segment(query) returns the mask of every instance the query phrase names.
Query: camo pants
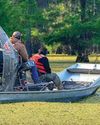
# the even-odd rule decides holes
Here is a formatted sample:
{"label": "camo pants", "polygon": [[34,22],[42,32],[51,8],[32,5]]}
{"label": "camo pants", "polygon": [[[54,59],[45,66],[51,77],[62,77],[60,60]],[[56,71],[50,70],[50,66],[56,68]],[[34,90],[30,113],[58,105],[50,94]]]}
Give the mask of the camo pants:
{"label": "camo pants", "polygon": [[40,80],[44,82],[48,82],[53,81],[55,85],[58,89],[61,89],[62,84],[57,74],[55,73],[48,73],[40,76]]}

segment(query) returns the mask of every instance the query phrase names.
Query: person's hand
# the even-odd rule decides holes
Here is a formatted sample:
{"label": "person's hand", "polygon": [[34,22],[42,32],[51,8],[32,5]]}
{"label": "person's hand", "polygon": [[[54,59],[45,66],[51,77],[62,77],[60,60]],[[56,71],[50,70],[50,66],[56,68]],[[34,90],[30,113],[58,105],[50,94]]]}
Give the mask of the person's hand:
{"label": "person's hand", "polygon": [[11,36],[10,39],[11,43],[13,40],[13,38]]}

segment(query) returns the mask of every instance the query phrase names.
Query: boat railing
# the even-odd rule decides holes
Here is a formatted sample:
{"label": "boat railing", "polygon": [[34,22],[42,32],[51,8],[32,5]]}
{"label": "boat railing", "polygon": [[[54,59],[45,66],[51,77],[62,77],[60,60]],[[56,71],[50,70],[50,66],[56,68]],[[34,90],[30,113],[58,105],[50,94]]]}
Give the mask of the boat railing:
{"label": "boat railing", "polygon": [[100,74],[100,70],[96,69],[97,68],[91,69],[83,69],[79,68],[81,69],[71,68],[73,69],[68,69],[66,70],[70,73],[77,73],[90,74]]}
{"label": "boat railing", "polygon": [[43,91],[47,89],[48,87],[48,90],[53,90],[54,86],[54,82],[52,81],[48,82],[42,82],[38,84],[28,83],[24,84],[20,86],[14,87],[14,90],[17,91],[17,90],[20,91]]}

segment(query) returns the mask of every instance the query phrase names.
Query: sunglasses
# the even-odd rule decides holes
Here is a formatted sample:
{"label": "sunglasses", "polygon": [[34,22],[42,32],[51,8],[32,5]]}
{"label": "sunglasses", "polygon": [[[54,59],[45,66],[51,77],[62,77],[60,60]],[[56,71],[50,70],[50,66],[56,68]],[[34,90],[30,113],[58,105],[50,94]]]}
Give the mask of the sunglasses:
{"label": "sunglasses", "polygon": [[19,40],[20,39],[22,38],[19,36],[14,36],[13,34],[13,37]]}

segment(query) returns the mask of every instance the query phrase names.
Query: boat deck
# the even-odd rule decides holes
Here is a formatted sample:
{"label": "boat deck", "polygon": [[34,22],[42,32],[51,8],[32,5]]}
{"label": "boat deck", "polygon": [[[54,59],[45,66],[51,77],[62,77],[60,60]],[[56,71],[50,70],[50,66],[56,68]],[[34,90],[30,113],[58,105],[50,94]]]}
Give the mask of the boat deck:
{"label": "boat deck", "polygon": [[90,86],[90,84],[93,82],[89,82],[79,81],[64,81],[62,82],[64,89],[68,89],[79,88]]}

